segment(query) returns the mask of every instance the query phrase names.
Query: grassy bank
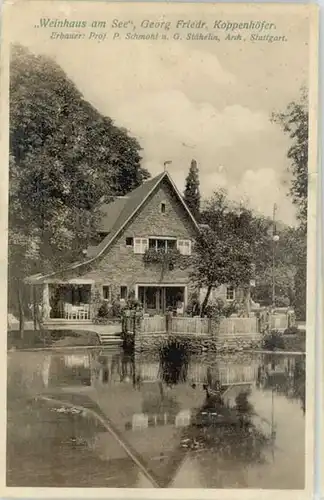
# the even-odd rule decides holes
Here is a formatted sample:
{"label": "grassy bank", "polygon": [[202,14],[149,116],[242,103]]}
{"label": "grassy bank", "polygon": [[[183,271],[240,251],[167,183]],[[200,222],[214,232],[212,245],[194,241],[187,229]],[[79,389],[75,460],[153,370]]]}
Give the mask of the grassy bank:
{"label": "grassy bank", "polygon": [[14,330],[8,332],[7,341],[7,349],[20,349],[37,348],[41,349],[47,347],[56,347],[89,346],[99,345],[100,343],[98,336],[95,332],[66,330],[43,330],[45,331],[26,330],[22,339],[19,331]]}

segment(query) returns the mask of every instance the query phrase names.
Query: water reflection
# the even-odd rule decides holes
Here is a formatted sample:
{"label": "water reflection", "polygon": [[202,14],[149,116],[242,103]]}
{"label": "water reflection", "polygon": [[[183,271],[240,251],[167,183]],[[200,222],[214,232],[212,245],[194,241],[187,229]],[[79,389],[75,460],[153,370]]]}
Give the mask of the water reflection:
{"label": "water reflection", "polygon": [[280,358],[272,355],[265,355],[258,369],[258,377],[257,382],[258,386],[264,390],[273,390],[278,393],[286,396],[287,398],[300,401],[301,407],[304,414],[306,408],[305,404],[306,392],[305,383],[306,361],[304,356],[292,357],[294,356],[285,357],[281,356]]}
{"label": "water reflection", "polygon": [[165,345],[159,350],[159,373],[162,381],[168,386],[172,386],[177,384],[180,382],[186,382],[187,378],[190,354],[186,345],[175,340],[173,343]]}
{"label": "water reflection", "polygon": [[[171,349],[163,348],[157,357],[126,354],[121,351],[109,351],[102,349],[69,353],[22,353],[10,353],[8,365],[8,401],[10,429],[8,436],[8,451],[11,485],[28,485],[32,479],[23,476],[21,461],[29,462],[29,471],[41,462],[45,469],[59,468],[52,485],[73,485],[83,469],[86,475],[93,474],[88,486],[137,487],[147,482],[141,471],[141,467],[149,471],[149,475],[160,487],[188,487],[185,472],[190,475],[190,487],[272,487],[275,480],[277,488],[303,488],[304,464],[305,359],[301,357],[274,355],[240,355],[215,358],[190,356],[183,346],[175,345]],[[43,393],[88,408],[94,408],[109,424],[111,432],[99,426],[85,413],[74,414],[51,412],[43,405],[41,409],[35,403],[34,397]],[[33,479],[40,486],[49,485],[49,471]],[[41,435],[51,445],[42,447],[29,445]],[[20,408],[29,408],[28,419]],[[122,465],[125,475],[116,473]],[[33,404],[24,404],[27,397]],[[29,424],[22,427],[22,419]],[[87,455],[90,461],[85,465]]]}

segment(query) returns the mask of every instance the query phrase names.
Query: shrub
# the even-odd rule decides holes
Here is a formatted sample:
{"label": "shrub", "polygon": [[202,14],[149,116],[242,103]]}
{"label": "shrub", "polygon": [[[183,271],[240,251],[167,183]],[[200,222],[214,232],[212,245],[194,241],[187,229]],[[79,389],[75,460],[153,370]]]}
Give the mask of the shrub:
{"label": "shrub", "polygon": [[104,302],[102,302],[98,310],[98,312],[97,314],[99,318],[108,318],[110,315],[110,311],[111,307],[109,305],[105,300]]}
{"label": "shrub", "polygon": [[238,308],[237,304],[235,302],[228,304],[222,299],[221,298],[217,298],[216,300],[207,305],[205,312],[207,317],[212,318],[217,320],[221,318],[222,317],[230,317],[232,314],[237,312]]}
{"label": "shrub", "polygon": [[117,299],[117,301],[114,301],[112,305],[112,313],[113,317],[120,317],[121,315],[121,310],[122,308],[120,303]]}
{"label": "shrub", "polygon": [[186,309],[186,314],[190,316],[200,316],[201,312],[201,306],[198,295],[197,293],[193,293],[191,297],[191,299]]}
{"label": "shrub", "polygon": [[265,335],[263,341],[262,347],[266,350],[273,351],[277,349],[284,349],[285,346],[284,341],[282,334],[278,331],[276,330],[272,330],[272,331]]}
{"label": "shrub", "polygon": [[134,294],[130,295],[129,296],[126,305],[126,309],[133,310],[142,310],[142,306],[141,302],[137,299],[136,298]]}
{"label": "shrub", "polygon": [[276,296],[275,305],[277,307],[289,307],[290,305],[290,301],[288,297],[284,296],[278,296],[277,298]]}
{"label": "shrub", "polygon": [[298,335],[296,334],[300,333],[298,327],[296,326],[292,326],[288,328],[284,331],[284,335]]}
{"label": "shrub", "polygon": [[175,264],[181,257],[179,250],[175,249],[170,250],[169,249],[167,253],[164,249],[157,249],[151,248],[147,250],[143,256],[143,259],[146,264],[153,263],[162,263]]}

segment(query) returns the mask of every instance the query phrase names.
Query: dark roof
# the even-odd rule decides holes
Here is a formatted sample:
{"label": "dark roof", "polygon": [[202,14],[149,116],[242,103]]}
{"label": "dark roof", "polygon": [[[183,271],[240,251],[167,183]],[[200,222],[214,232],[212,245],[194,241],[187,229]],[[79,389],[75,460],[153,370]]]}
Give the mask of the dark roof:
{"label": "dark roof", "polygon": [[145,182],[133,191],[126,197],[117,199],[110,204],[104,205],[103,210],[105,215],[101,224],[101,231],[110,233],[95,247],[91,247],[88,251],[87,256],[92,258],[99,254],[107,246],[112,242],[114,238],[123,226],[139,207],[142,201],[144,201],[153,189],[157,186],[166,173],[163,173]]}
{"label": "dark roof", "polygon": [[[91,247],[87,249],[87,258],[83,261],[75,263],[58,272],[62,272],[74,269],[82,265],[92,262],[95,258],[99,257],[102,253],[114,240],[126,224],[142,205],[153,191],[165,177],[170,182],[180,201],[184,207],[196,228],[199,232],[199,227],[193,216],[184,201],[181,195],[177,189],[168,173],[166,171],[145,182],[123,198],[118,198],[110,204],[103,205],[101,209],[104,215],[98,231],[109,234],[101,241],[99,245]],[[40,283],[43,279],[58,274],[55,272],[44,275],[39,275],[27,278],[28,282]]]}
{"label": "dark roof", "polygon": [[105,233],[110,233],[114,225],[125,206],[128,201],[128,197],[127,196],[121,197],[114,200],[113,202],[105,204],[100,207],[100,211],[102,216],[99,226],[99,231]]}

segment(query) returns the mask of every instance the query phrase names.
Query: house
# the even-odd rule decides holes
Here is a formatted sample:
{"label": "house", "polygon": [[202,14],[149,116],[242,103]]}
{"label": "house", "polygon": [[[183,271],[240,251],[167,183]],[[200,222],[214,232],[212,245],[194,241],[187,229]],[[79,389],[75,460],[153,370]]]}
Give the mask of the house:
{"label": "house", "polygon": [[[102,207],[103,216],[98,234],[99,243],[88,248],[82,260],[54,273],[30,276],[25,282],[42,288],[43,320],[50,322],[59,320],[66,321],[91,322],[100,303],[118,298],[126,299],[131,291],[135,293],[136,298],[140,300],[146,313],[153,314],[163,313],[170,307],[184,311],[194,287],[190,279],[191,270],[185,260],[194,252],[194,240],[200,228],[185,203],[168,172],[164,172],[147,181],[130,193]],[[222,286],[218,293],[230,301],[235,298],[235,290]],[[170,260],[170,255],[181,256],[180,259]]]}
{"label": "house", "polygon": [[131,290],[142,303],[146,313],[162,313],[169,307],[174,307],[181,302],[185,308],[192,288],[189,277],[190,271],[184,260],[184,265],[160,262],[147,262],[146,255],[155,255],[161,260],[161,253],[181,255],[184,259],[192,253],[195,240],[199,227],[182,198],[168,172],[164,172],[147,181],[126,196],[118,198],[111,203],[102,207],[103,216],[99,236],[102,241],[88,249],[84,259],[54,273],[30,276],[25,282],[42,288],[43,316],[46,321],[57,320],[90,322],[95,314],[95,307],[104,300],[110,301],[119,297],[125,300]]}

